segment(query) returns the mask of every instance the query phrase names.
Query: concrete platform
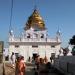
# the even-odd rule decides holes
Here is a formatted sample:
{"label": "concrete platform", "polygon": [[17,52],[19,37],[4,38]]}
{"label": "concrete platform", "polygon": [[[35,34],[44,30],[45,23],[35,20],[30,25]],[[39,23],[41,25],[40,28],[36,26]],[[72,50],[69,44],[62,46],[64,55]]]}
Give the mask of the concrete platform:
{"label": "concrete platform", "polygon": [[[5,63],[4,69],[5,71],[5,75],[15,75],[15,70],[10,63]],[[35,74],[34,65],[35,64],[26,63],[27,67],[26,65],[26,75],[34,75]],[[63,75],[61,74],[60,73],[60,72],[53,68],[51,68],[48,74],[49,75]],[[1,72],[0,70],[0,75],[3,75],[3,66],[4,65],[0,64],[0,68]]]}

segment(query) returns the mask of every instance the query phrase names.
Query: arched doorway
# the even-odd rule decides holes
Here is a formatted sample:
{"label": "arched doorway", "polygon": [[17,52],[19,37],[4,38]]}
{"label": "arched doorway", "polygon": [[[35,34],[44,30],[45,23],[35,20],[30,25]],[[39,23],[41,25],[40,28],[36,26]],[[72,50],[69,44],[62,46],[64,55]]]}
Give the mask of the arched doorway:
{"label": "arched doorway", "polygon": [[35,60],[35,57],[36,59],[38,55],[39,55],[37,50],[34,50],[32,55],[34,60]]}
{"label": "arched doorway", "polygon": [[34,61],[36,57],[37,59],[38,54],[37,53],[33,53],[33,57]]}

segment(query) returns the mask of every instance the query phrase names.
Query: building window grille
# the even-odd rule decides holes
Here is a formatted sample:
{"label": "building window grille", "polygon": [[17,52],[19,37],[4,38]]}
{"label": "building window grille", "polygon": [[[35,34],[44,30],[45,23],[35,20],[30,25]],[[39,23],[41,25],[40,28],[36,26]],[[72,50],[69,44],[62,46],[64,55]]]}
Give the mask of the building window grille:
{"label": "building window grille", "polygon": [[51,58],[54,59],[55,57],[55,53],[51,53]]}
{"label": "building window grille", "polygon": [[55,48],[55,45],[52,45],[51,48]]}
{"label": "building window grille", "polygon": [[30,38],[30,35],[29,32],[27,38]]}
{"label": "building window grille", "polygon": [[41,38],[44,38],[44,34],[41,34]]}
{"label": "building window grille", "polygon": [[32,45],[33,48],[38,47],[37,45]]}
{"label": "building window grille", "polygon": [[27,36],[27,38],[30,38],[30,36]]}
{"label": "building window grille", "polygon": [[18,48],[19,46],[20,45],[15,45],[15,48]]}

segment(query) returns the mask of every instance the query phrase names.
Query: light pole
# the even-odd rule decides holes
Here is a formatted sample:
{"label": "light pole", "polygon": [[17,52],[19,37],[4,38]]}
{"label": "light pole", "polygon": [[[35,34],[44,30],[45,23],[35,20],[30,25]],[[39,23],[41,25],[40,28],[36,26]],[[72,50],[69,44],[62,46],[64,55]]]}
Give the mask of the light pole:
{"label": "light pole", "polygon": [[3,52],[3,75],[5,75],[5,58],[4,49]]}
{"label": "light pole", "polygon": [[45,46],[45,59],[44,57],[45,61],[46,62],[47,62],[46,51],[46,49],[47,39],[46,37]]}

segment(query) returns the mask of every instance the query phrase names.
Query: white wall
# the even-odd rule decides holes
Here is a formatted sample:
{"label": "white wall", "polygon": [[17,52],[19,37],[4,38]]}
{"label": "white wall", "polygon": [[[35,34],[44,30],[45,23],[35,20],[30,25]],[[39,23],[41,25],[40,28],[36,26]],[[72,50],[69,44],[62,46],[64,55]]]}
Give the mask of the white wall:
{"label": "white wall", "polygon": [[33,53],[35,53],[39,54],[41,58],[44,58],[45,56],[45,54],[50,62],[51,53],[55,53],[57,56],[59,53],[60,45],[56,45],[55,48],[51,48],[51,45],[38,45],[38,47],[32,47],[32,45],[19,45],[19,47],[17,48],[15,48],[15,45],[10,45],[9,48],[9,56],[11,56],[12,52],[19,53],[19,54],[24,56],[25,59],[23,60],[27,61],[30,56],[32,59]]}

